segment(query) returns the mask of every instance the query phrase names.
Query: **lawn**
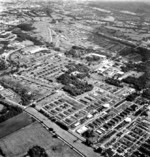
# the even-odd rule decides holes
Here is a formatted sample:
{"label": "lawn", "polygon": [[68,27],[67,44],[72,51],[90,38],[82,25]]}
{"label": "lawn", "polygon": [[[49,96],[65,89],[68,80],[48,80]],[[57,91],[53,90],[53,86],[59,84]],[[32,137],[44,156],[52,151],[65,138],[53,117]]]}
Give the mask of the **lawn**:
{"label": "lawn", "polygon": [[44,148],[49,156],[50,157],[80,157],[77,153],[57,138],[52,137],[52,134],[45,129],[44,129],[42,125],[37,122],[35,122],[22,129],[15,132],[16,133],[11,134],[0,140],[0,147],[3,151],[7,157],[21,157],[24,155],[25,155],[29,148],[30,148],[35,145],[38,145]]}
{"label": "lawn", "polygon": [[32,117],[29,117],[26,113],[22,113],[10,119],[5,121],[5,122],[0,123],[0,138],[6,137],[5,136],[10,134],[16,131],[17,130],[18,130],[30,124],[31,122],[32,124],[33,119],[30,118]]}
{"label": "lawn", "polygon": [[4,106],[1,104],[0,105],[0,112],[1,112]]}

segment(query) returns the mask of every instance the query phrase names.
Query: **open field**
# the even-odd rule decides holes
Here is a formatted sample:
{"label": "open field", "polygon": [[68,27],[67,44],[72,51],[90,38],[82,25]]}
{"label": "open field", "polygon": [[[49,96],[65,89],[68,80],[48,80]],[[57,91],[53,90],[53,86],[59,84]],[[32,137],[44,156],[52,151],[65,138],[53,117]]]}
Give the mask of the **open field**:
{"label": "open field", "polygon": [[6,155],[8,157],[20,157],[24,155],[28,150],[30,148],[35,145],[38,145],[42,147],[46,150],[48,155],[51,157],[79,157],[79,155],[71,149],[65,144],[60,141],[59,139],[52,137],[52,134],[50,133],[45,129],[44,129],[42,125],[37,122],[34,123],[6,137],[1,140],[0,141],[0,147]]}
{"label": "open field", "polygon": [[23,114],[20,114],[2,123],[0,123],[0,138],[2,138],[22,128],[30,124],[30,122],[31,124],[33,120],[25,113],[21,113]]}
{"label": "open field", "polygon": [[0,105],[0,110],[1,112],[4,106],[1,104]]}

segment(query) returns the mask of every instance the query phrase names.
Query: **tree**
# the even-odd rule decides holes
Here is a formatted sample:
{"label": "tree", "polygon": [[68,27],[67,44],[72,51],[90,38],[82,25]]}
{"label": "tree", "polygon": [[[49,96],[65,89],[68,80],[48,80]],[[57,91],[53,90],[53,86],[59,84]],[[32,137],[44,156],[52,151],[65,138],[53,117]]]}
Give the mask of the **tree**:
{"label": "tree", "polygon": [[86,144],[84,145],[91,146],[92,143],[89,138],[86,138],[86,140],[84,143]]}
{"label": "tree", "polygon": [[95,136],[92,134],[94,133],[93,130],[88,130],[82,134],[83,137],[88,138]]}
{"label": "tree", "polygon": [[17,27],[24,31],[31,31],[35,29],[36,28],[32,27],[32,24],[29,24],[24,23],[17,25]]}
{"label": "tree", "polygon": [[138,78],[132,77],[130,76],[124,79],[123,78],[123,82],[130,84],[132,84],[133,85],[135,89],[140,90],[144,88],[145,88],[147,80],[147,78],[146,74]]}
{"label": "tree", "polygon": [[32,101],[30,100],[34,100],[35,96],[36,94],[37,96],[37,92],[31,92],[31,89],[23,85],[16,80],[11,78],[12,77],[7,76],[9,77],[3,77],[0,79],[0,83],[6,88],[10,88],[11,89],[19,95],[20,95],[22,102],[22,103],[25,107],[27,105]]}
{"label": "tree", "polygon": [[48,157],[47,153],[46,153],[45,149],[39,146],[33,146],[33,147],[29,149],[27,155],[30,157]]}
{"label": "tree", "polygon": [[5,70],[7,68],[6,61],[5,63],[4,59],[0,59],[0,70]]}
{"label": "tree", "polygon": [[123,87],[123,86],[120,81],[112,78],[108,78],[104,81],[107,83],[115,86],[122,87]]}
{"label": "tree", "polygon": [[4,106],[4,107],[0,114],[0,123],[5,121],[21,113],[22,113],[22,109],[17,106],[10,106],[10,105],[5,103],[1,101],[0,104],[1,102]]}
{"label": "tree", "polygon": [[131,94],[126,97],[127,102],[128,101],[133,101],[138,95],[138,93],[133,93]]}
{"label": "tree", "polygon": [[2,157],[6,157],[6,156],[1,148],[0,149],[0,156]]}
{"label": "tree", "polygon": [[[87,84],[89,83],[83,80],[82,79],[86,77],[87,77],[91,76],[89,74],[89,67],[88,69],[85,65],[81,64],[69,64],[68,66],[67,64],[68,71],[67,71],[63,74],[58,77],[57,80],[58,82],[63,84],[64,85],[63,90],[67,92],[73,96],[75,96],[80,95],[84,93],[92,90],[93,88],[92,84]],[[75,75],[72,74],[72,72],[80,72]]]}
{"label": "tree", "polygon": [[149,88],[145,90],[144,90],[142,94],[143,97],[150,99],[150,88]]}

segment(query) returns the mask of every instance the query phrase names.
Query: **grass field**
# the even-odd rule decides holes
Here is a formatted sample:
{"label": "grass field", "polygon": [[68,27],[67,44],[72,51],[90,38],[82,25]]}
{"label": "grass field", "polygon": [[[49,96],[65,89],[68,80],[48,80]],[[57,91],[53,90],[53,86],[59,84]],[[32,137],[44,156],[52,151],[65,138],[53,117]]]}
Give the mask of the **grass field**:
{"label": "grass field", "polygon": [[30,148],[35,145],[38,145],[44,148],[49,156],[50,157],[80,157],[78,154],[65,144],[57,138],[52,137],[52,134],[50,133],[45,129],[44,129],[42,125],[37,122],[35,122],[22,129],[15,132],[16,133],[11,134],[0,140],[0,147],[6,155],[8,157],[22,157],[28,150]]}
{"label": "grass field", "polygon": [[0,105],[0,112],[2,110],[4,106],[1,104]]}
{"label": "grass field", "polygon": [[16,131],[17,130],[18,130],[30,124],[30,122],[31,124],[33,120],[25,113],[22,113],[2,123],[0,123],[0,138],[6,137],[5,136],[10,134]]}

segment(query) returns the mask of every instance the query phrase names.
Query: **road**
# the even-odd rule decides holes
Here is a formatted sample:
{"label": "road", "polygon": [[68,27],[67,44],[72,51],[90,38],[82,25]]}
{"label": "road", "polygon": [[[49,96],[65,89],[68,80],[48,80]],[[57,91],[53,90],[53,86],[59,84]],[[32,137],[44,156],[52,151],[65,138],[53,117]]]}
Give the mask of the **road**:
{"label": "road", "polygon": [[13,101],[8,99],[9,98],[4,98],[6,99],[0,99],[0,101],[2,101],[6,103],[10,104],[14,106],[17,106],[23,109],[23,110],[27,107],[22,106],[22,105],[17,103]]}
{"label": "road", "polygon": [[48,88],[53,89],[54,87],[54,86],[47,83],[43,82],[40,80],[38,80],[34,78],[28,77],[21,75],[20,77],[30,82],[32,82],[39,85],[44,86]]}
{"label": "road", "polygon": [[94,148],[89,147],[82,143],[81,142],[80,140],[77,140],[77,137],[71,134],[67,131],[64,130],[58,126],[58,125],[51,121],[46,117],[37,111],[36,109],[29,106],[25,107],[17,103],[7,99],[3,100],[3,101],[13,105],[16,106],[21,107],[23,110],[25,112],[36,119],[38,121],[47,129],[49,128],[53,128],[59,139],[63,141],[65,143],[71,148],[73,149],[79,154],[83,157],[100,157],[100,154],[94,152],[93,149]]}
{"label": "road", "polygon": [[[42,123],[43,123],[44,126],[48,128],[53,128],[56,133],[60,139],[70,146],[73,149],[81,155],[81,156],[86,157],[100,157],[100,154],[94,152],[93,149],[93,148],[87,146],[80,142],[82,141],[78,140],[77,139],[74,135],[73,135],[59,127],[58,125],[50,121],[50,120],[40,113],[35,109],[31,107],[27,107],[25,110],[25,112],[32,116]],[[77,142],[74,142],[75,141]]]}
{"label": "road", "polygon": [[11,54],[12,54],[22,49],[23,47],[10,51],[9,53],[3,53],[4,57],[5,55],[5,60],[10,60]]}

